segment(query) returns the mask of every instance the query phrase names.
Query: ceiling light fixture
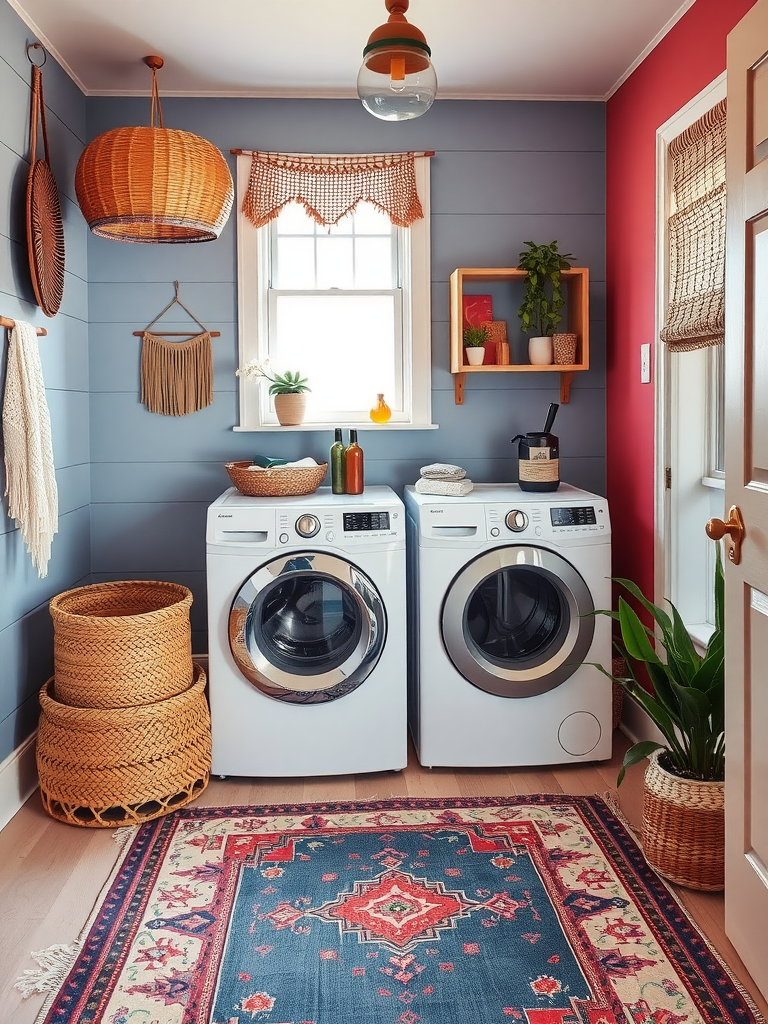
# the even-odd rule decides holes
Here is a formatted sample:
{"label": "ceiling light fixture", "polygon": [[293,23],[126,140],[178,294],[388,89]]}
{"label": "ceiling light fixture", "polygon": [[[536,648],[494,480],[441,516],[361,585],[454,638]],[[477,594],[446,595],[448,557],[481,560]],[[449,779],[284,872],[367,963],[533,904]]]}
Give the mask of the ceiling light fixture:
{"label": "ceiling light fixture", "polygon": [[357,78],[358,95],[366,109],[376,117],[390,121],[408,120],[420,116],[430,108],[434,100],[437,87],[436,73],[430,61],[431,51],[422,32],[406,20],[405,14],[409,6],[409,0],[385,0],[385,5],[390,15],[388,21],[373,31],[363,52],[363,62]]}

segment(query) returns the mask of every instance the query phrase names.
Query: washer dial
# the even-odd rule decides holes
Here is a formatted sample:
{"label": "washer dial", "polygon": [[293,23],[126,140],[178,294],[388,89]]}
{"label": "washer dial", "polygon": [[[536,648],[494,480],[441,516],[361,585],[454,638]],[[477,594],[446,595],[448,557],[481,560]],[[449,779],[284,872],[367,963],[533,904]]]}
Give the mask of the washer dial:
{"label": "washer dial", "polygon": [[522,510],[510,510],[505,517],[505,523],[508,529],[513,532],[518,533],[525,530],[529,522],[528,517]]}
{"label": "washer dial", "polygon": [[295,525],[296,531],[301,537],[310,538],[314,536],[319,532],[321,525],[319,519],[315,516],[311,514],[304,514],[298,518]]}

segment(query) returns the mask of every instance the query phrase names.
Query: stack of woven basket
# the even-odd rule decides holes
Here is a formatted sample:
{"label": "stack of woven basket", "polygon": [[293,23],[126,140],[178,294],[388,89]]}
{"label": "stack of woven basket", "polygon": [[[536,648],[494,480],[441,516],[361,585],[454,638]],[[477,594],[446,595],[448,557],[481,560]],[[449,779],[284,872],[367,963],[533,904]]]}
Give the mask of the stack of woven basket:
{"label": "stack of woven basket", "polygon": [[75,825],[95,827],[130,825],[155,818],[188,803],[204,790],[210,777],[211,734],[203,668],[192,661],[189,610],[193,597],[187,588],[171,583],[148,581],[125,581],[81,587],[58,595],[49,604],[54,627],[54,675],[40,691],[41,715],[37,744],[37,762],[43,806],[52,817]]}

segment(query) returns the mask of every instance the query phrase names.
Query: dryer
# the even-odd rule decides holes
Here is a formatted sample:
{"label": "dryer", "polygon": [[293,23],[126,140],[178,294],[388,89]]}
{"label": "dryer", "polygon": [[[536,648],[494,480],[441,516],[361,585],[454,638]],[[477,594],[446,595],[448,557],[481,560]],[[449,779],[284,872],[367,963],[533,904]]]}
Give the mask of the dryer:
{"label": "dryer", "polygon": [[403,503],[389,487],[369,487],[359,496],[334,496],[326,486],[307,496],[253,499],[231,487],[210,506],[206,523],[209,647],[209,685],[213,747],[212,772],[221,775],[262,776],[316,776],[403,769],[407,762],[405,574],[405,519]]}
{"label": "dryer", "polygon": [[522,766],[608,759],[612,752],[612,689],[610,680],[590,663],[611,664],[611,619],[592,614],[596,608],[610,608],[610,524],[607,500],[564,483],[555,493],[524,492],[515,484],[479,484],[466,497],[441,497],[405,488],[409,571],[408,658],[410,727],[421,765],[459,767]]}

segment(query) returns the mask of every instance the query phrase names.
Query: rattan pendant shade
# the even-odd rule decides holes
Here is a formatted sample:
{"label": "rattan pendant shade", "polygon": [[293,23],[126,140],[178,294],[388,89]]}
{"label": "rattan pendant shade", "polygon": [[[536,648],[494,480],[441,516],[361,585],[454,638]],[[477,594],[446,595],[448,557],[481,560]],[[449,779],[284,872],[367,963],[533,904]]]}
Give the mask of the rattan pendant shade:
{"label": "rattan pendant shade", "polygon": [[163,65],[162,57],[144,57],[153,74],[150,126],[112,129],[97,137],[83,151],[76,169],[75,186],[78,202],[91,231],[100,236],[126,242],[171,243],[211,241],[218,237],[230,214],[234,197],[232,178],[224,157],[213,144],[190,132],[164,128],[155,71]]}

